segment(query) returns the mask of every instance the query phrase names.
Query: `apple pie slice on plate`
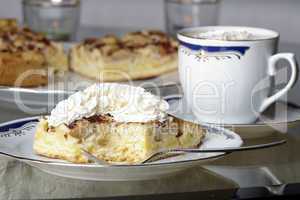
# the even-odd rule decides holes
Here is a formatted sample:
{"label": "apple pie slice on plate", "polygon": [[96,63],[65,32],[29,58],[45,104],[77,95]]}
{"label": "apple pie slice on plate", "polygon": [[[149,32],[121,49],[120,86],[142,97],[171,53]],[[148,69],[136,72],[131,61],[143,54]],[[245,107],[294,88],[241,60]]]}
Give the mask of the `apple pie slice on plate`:
{"label": "apple pie slice on plate", "polygon": [[[237,134],[231,131],[217,127],[209,127],[181,120],[168,115],[165,110],[169,107],[167,102],[141,88],[132,86],[108,83],[93,85],[72,95],[67,99],[58,103],[49,116],[28,118],[8,122],[0,125],[0,153],[25,162],[48,173],[61,176],[87,180],[135,180],[159,178],[163,176],[169,175],[214,159],[227,154],[222,152],[202,153],[186,153],[141,164],[140,161],[157,150],[168,148],[198,148],[202,150],[214,148],[231,148],[240,147],[243,142]],[[82,149],[110,164],[101,165],[96,163],[90,163],[88,158],[82,153]]]}
{"label": "apple pie slice on plate", "polygon": [[181,121],[170,116],[165,113],[168,108],[168,103],[158,97],[153,95],[142,88],[117,84],[105,83],[107,84],[95,84],[82,91],[76,93],[72,95],[67,99],[61,102],[52,110],[51,115],[45,118],[41,119],[37,127],[33,149],[39,154],[52,158],[64,159],[76,163],[88,163],[89,161],[82,152],[82,148],[100,159],[110,163],[127,164],[132,164],[139,163],[153,153],[159,150],[169,148],[197,148],[201,143],[205,133],[201,126],[188,122]]}
{"label": "apple pie slice on plate", "polygon": [[142,31],[138,32],[132,32],[127,34],[120,38],[113,35],[109,35],[101,38],[90,38],[75,46],[71,49],[70,56],[70,67],[73,71],[90,78],[104,82],[111,81],[124,81],[149,78],[157,76],[177,69],[177,42],[173,39],[162,32],[158,31]]}

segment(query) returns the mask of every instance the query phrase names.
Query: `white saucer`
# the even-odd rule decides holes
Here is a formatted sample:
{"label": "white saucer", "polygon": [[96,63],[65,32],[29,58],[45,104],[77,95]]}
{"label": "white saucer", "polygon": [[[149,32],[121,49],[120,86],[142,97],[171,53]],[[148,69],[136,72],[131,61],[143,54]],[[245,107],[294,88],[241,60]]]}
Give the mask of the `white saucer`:
{"label": "white saucer", "polygon": [[[283,102],[278,102],[274,105],[275,109],[274,117],[271,117],[270,113],[266,112],[259,116],[257,121],[251,124],[214,124],[217,126],[221,126],[232,130],[236,132],[242,136],[242,138],[254,138],[259,137],[266,136],[272,133],[277,132],[286,133],[288,129],[300,124],[300,109],[294,108],[288,105]],[[180,97],[177,96],[165,99],[169,102],[170,106],[168,113],[180,119],[186,120],[194,123],[207,124],[200,121],[196,118],[192,112],[188,107],[186,102]]]}

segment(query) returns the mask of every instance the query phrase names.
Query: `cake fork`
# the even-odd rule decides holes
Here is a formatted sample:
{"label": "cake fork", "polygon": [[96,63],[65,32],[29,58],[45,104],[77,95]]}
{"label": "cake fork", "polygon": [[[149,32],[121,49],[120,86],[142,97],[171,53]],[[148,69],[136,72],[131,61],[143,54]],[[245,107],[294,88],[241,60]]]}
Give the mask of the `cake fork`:
{"label": "cake fork", "polygon": [[[267,143],[256,145],[245,146],[236,148],[222,148],[218,149],[218,148],[203,149],[183,148],[178,148],[166,149],[155,152],[142,161],[138,163],[134,163],[136,164],[134,165],[145,164],[161,159],[159,158],[164,158],[169,154],[174,154],[195,153],[219,153],[217,152],[224,153],[231,153],[237,151],[242,151],[259,149],[266,148],[283,144],[287,141],[283,139],[275,142]],[[119,165],[117,164],[112,164],[107,162],[103,160],[98,159],[98,158],[87,151],[83,149],[81,149],[85,156],[86,156],[92,161],[95,163],[102,165]]]}

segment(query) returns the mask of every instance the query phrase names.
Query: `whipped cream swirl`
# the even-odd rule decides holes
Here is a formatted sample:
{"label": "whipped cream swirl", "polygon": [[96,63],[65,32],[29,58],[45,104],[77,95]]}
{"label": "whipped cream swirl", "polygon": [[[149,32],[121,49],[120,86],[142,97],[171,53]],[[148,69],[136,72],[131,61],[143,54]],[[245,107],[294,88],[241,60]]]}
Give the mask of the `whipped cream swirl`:
{"label": "whipped cream swirl", "polygon": [[147,122],[157,120],[164,121],[167,115],[166,111],[169,107],[168,103],[164,100],[163,100],[140,87],[136,87],[112,83],[102,83],[100,84],[94,84],[82,91],[77,92],[70,96],[69,98],[58,103],[56,107],[52,110],[51,114],[48,118],[49,125],[55,127],[61,124],[65,124],[68,125],[77,120],[90,117],[96,115],[101,115],[110,114],[116,122]]}

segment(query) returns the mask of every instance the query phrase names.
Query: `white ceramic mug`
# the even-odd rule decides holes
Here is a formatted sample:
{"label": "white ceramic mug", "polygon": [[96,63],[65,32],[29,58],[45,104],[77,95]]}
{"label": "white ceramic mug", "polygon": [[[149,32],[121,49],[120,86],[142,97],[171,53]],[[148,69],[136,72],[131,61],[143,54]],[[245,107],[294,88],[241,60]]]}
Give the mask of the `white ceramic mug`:
{"label": "white ceramic mug", "polygon": [[[254,122],[260,113],[290,90],[296,81],[297,77],[298,69],[294,54],[290,53],[282,53],[276,54],[279,35],[276,31],[258,28],[244,27],[212,26],[208,27],[190,28],[181,30],[177,35],[180,43],[179,52],[179,70],[180,80],[183,88],[185,100],[187,101],[189,107],[198,119],[203,122],[223,124],[241,124]],[[277,61],[283,59],[288,61],[291,71],[291,75],[285,87],[273,95],[268,96],[270,84],[270,78],[276,75],[277,70],[276,65]],[[254,38],[250,40],[236,40],[232,41],[224,40],[203,39],[194,36],[198,33],[217,30],[224,31],[246,31],[253,34]]]}

